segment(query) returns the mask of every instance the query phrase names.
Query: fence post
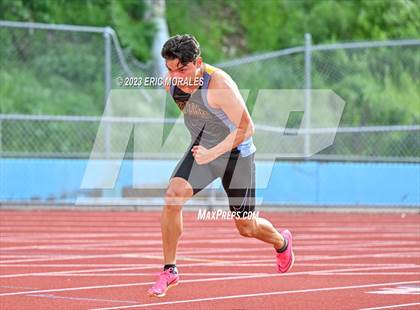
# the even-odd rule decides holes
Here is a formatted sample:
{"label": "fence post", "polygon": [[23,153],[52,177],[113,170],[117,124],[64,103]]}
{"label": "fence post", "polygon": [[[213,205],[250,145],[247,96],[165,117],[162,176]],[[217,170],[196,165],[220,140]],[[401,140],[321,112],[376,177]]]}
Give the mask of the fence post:
{"label": "fence post", "polygon": [[0,116],[0,159],[3,155],[2,142],[2,119]]}
{"label": "fence post", "polygon": [[[108,27],[106,27],[104,33],[104,45],[105,50],[104,69],[104,81],[105,85],[104,90],[105,90],[104,95],[104,107],[106,107],[107,100],[111,90],[112,85],[111,82],[112,71],[111,64],[112,60],[111,59],[111,32],[112,30]],[[110,158],[111,144],[111,135],[110,130],[111,130],[109,122],[106,122],[105,125],[105,158],[108,159]]]}
{"label": "fence post", "polygon": [[[305,95],[304,99],[305,107],[304,120],[305,118],[305,129],[308,130],[311,128],[311,86],[312,88],[311,81],[311,62],[312,60],[311,57],[312,40],[310,32],[305,34],[304,59],[304,83]],[[309,132],[306,132],[304,136],[304,156],[305,158],[309,157],[310,151],[310,147],[311,137]]]}
{"label": "fence post", "polygon": [[[5,181],[5,177],[2,177],[5,175],[5,171],[3,171],[3,166],[4,166],[1,162],[3,156],[2,139],[2,123],[3,121],[0,113],[0,193],[1,193],[1,189],[5,188],[3,181],[4,183]],[[8,201],[6,200],[10,197],[4,196],[2,198],[2,199]],[[4,195],[6,193],[2,193]]]}
{"label": "fence post", "polygon": [[104,64],[105,93],[103,94],[105,95],[104,100],[104,101],[106,105],[107,98],[111,89],[111,74],[112,76],[111,69],[111,40],[110,29],[107,27],[104,32],[105,55]]}

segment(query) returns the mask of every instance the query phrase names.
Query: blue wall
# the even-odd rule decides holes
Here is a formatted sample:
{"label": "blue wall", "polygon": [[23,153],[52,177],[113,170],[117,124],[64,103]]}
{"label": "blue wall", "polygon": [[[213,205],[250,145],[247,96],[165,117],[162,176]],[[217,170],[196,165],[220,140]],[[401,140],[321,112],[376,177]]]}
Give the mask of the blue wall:
{"label": "blue wall", "polygon": [[[271,165],[266,162],[257,162],[257,196],[266,204],[300,204],[335,205],[420,205],[420,164],[386,163],[340,163],[304,162],[277,162],[271,172]],[[0,159],[0,201],[15,201],[28,200],[36,198],[42,200],[53,199],[61,201],[74,202],[80,193],[80,186],[88,160],[60,159]],[[159,161],[147,160],[137,161],[140,173],[133,182],[133,161],[125,160],[122,165],[119,177],[113,190],[104,192],[108,195],[120,197],[123,187],[132,187],[134,183],[138,187],[160,185],[164,187],[177,161]],[[267,182],[263,180],[269,180],[267,188],[262,188]]]}

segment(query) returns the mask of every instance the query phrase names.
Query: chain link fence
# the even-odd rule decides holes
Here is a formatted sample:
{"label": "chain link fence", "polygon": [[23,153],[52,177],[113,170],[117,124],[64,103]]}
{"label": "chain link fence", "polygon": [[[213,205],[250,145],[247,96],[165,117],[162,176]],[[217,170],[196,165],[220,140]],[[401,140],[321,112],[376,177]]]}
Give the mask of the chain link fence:
{"label": "chain link fence", "polygon": [[[151,64],[141,64],[129,54],[124,54],[114,31],[110,28],[24,23],[0,21],[0,38],[3,43],[0,49],[0,90],[2,101],[0,111],[1,155],[9,157],[47,157],[88,158],[97,134],[107,95],[111,89],[119,88],[117,77],[127,76],[138,77],[152,75]],[[318,45],[312,45],[310,35],[305,35],[305,46],[241,58],[216,65],[227,71],[242,89],[251,90],[247,103],[251,110],[260,89],[331,89],[347,102],[335,140],[332,146],[311,157],[312,159],[337,160],[419,161],[420,139],[418,125],[420,121],[419,103],[420,40],[409,40]],[[281,129],[259,135],[257,130],[266,124],[256,124],[257,132],[255,139],[260,159],[271,158],[289,146],[276,144],[276,137]],[[140,120],[142,141],[154,140],[157,126],[162,126],[163,119],[157,123]],[[20,105],[20,111],[35,110],[44,115],[77,110],[78,116],[31,116],[13,115],[15,105]],[[172,154],[153,154],[158,158],[172,157],[184,151],[174,142]],[[141,157],[146,155],[137,154],[131,155],[134,148],[132,138],[128,146],[127,156]],[[307,141],[317,138],[308,130]],[[296,119],[290,126],[299,128],[300,122]],[[103,142],[104,148],[112,142],[105,137]]]}
{"label": "chain link fence", "polygon": [[[135,118],[131,119],[71,116],[0,115],[0,127],[1,143],[0,153],[1,157],[72,158],[89,158],[96,140],[96,149],[102,150],[98,157],[109,158],[119,157],[114,150],[126,150],[125,158],[178,159],[185,151],[186,146],[174,139],[167,139],[165,148],[171,152],[150,152],[135,152],[134,143],[134,137],[144,145],[156,144],[155,140],[163,137],[157,137],[156,133],[162,132],[163,120]],[[354,161],[420,162],[420,125],[401,126],[340,127],[337,131],[334,144],[321,152],[308,158],[312,160]],[[256,134],[254,138],[258,150],[256,158],[261,160],[273,158],[284,159],[282,153],[286,154],[290,146],[275,139],[279,131],[294,134],[297,130],[282,128],[268,130],[262,125],[256,124]],[[101,122],[110,126],[112,132],[113,124],[128,124],[141,130],[132,130],[133,134],[127,145],[121,145],[123,140],[116,136],[110,135],[112,142],[106,141],[106,136],[98,135],[98,130]],[[309,135],[316,134],[317,139],[322,139],[323,134],[328,134],[337,130],[333,128],[317,129],[309,130]],[[172,131],[185,130],[182,124],[176,123]],[[109,155],[105,151],[107,143],[113,145]],[[268,132],[268,135],[259,135],[260,131]],[[175,123],[175,119],[170,119],[166,122]]]}
{"label": "chain link fence", "polygon": [[[227,71],[241,88],[250,89],[249,103],[254,102],[260,89],[331,89],[344,100],[346,104],[334,144],[310,158],[318,160],[405,161],[419,161],[420,155],[420,110],[418,106],[420,99],[419,85],[420,59],[420,39],[387,41],[344,43],[321,45],[312,45],[311,36],[307,33],[304,46],[251,56],[222,63],[216,65]],[[275,147],[275,138],[269,143],[262,143],[258,152],[269,152],[270,148],[277,149],[282,147]],[[308,130],[308,141],[314,138]],[[298,119],[292,126],[299,127]],[[310,110],[307,104],[305,102],[305,111]]]}
{"label": "chain link fence", "polygon": [[418,85],[420,85],[420,40],[416,39],[408,40],[344,43],[323,45],[312,45],[310,35],[305,36],[305,46],[292,48],[279,51],[256,55],[221,63],[216,65],[228,72],[242,89],[250,89],[250,104],[254,101],[259,89],[330,89],[346,101],[346,109],[340,122],[340,126],[364,126],[415,125],[420,123],[420,111],[418,107],[420,96]]}
{"label": "chain link fence", "polygon": [[151,64],[143,64],[135,60],[131,54],[124,52],[119,43],[118,37],[112,28],[13,22],[9,21],[0,21],[0,40],[2,44],[0,50],[0,94],[2,98],[0,113],[16,113],[17,106],[20,113],[53,114],[101,115],[110,90],[114,88],[119,88],[117,77],[134,76],[149,76],[151,71]]}

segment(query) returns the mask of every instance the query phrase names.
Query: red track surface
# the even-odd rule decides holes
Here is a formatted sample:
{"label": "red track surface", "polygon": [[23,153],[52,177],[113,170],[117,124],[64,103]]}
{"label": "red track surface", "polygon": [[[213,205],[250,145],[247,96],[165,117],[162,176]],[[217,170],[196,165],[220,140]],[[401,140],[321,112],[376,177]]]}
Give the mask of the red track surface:
{"label": "red track surface", "polygon": [[322,213],[260,213],[279,228],[289,228],[294,235],[295,265],[291,272],[283,275],[275,273],[273,248],[259,241],[239,236],[232,221],[196,221],[197,212],[184,212],[184,232],[178,252],[178,262],[181,278],[181,285],[170,290],[165,298],[150,298],[145,295],[161,267],[161,250],[159,214],[154,212],[87,212],[43,211],[25,212],[1,211],[1,259],[0,310],[13,309],[201,309],[382,309],[420,309],[420,214],[344,214]]}

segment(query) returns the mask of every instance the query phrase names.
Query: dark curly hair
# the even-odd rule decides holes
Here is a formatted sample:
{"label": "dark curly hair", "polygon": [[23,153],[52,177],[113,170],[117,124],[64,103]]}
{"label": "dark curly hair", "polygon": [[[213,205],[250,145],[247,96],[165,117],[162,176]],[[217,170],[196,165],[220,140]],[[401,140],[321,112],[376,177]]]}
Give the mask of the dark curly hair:
{"label": "dark curly hair", "polygon": [[176,35],[168,39],[163,46],[161,53],[162,57],[168,60],[178,59],[183,66],[190,62],[195,62],[200,55],[200,46],[198,42],[193,35],[185,34],[183,35]]}

